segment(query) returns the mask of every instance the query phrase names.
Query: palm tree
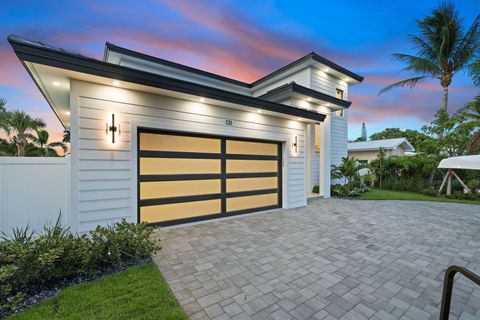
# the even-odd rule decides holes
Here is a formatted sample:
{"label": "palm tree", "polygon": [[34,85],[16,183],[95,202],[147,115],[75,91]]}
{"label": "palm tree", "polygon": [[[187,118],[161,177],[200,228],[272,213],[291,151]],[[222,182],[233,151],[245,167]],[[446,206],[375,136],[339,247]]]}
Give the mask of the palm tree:
{"label": "palm tree", "polygon": [[44,156],[55,157],[59,156],[58,153],[55,148],[59,147],[63,149],[64,153],[67,151],[66,145],[62,142],[56,142],[48,143],[49,135],[48,131],[44,130],[39,130],[37,133],[37,137],[35,141],[39,146],[42,151]]}
{"label": "palm tree", "polygon": [[356,179],[359,175],[358,171],[361,169],[361,166],[355,158],[347,156],[348,157],[342,157],[342,162],[338,166],[334,165],[332,167],[332,177],[335,179],[345,179],[347,187],[351,190]]}
{"label": "palm tree", "polygon": [[392,55],[394,59],[406,63],[407,66],[400,71],[410,71],[419,75],[414,77],[394,83],[382,89],[379,93],[379,95],[393,88],[400,87],[406,87],[413,88],[417,83],[429,78],[439,80],[443,90],[442,108],[447,109],[448,99],[448,88],[452,81],[452,79],[456,73],[467,68],[474,79],[473,69],[475,65],[472,61],[480,46],[479,34],[480,24],[480,15],[478,15],[468,30],[464,32],[463,22],[451,2],[443,2],[440,6],[432,11],[431,15],[426,17],[422,20],[417,20],[417,24],[420,30],[420,35],[409,35],[410,39],[417,50],[417,55],[413,55],[397,53]]}
{"label": "palm tree", "polygon": [[63,137],[62,142],[65,143],[70,143],[71,138],[70,131],[69,129],[65,129],[63,133]]}
{"label": "palm tree", "polygon": [[[476,96],[474,100],[466,105],[462,110],[465,117],[470,120],[466,123],[473,128],[480,128],[480,96]],[[468,145],[466,153],[471,155],[476,149],[480,147],[480,130],[477,130],[474,134]]]}
{"label": "palm tree", "polygon": [[8,111],[7,113],[6,106],[7,102],[4,98],[0,98],[0,129],[2,129],[6,130],[6,120],[8,116]]}
{"label": "palm tree", "polygon": [[35,140],[36,138],[31,132],[37,132],[41,129],[45,128],[45,124],[44,121],[38,118],[34,118],[22,111],[18,110],[10,112],[5,122],[7,134],[14,134],[12,141],[15,141],[17,149],[17,156],[21,157],[25,156],[25,150],[29,139],[30,140]]}

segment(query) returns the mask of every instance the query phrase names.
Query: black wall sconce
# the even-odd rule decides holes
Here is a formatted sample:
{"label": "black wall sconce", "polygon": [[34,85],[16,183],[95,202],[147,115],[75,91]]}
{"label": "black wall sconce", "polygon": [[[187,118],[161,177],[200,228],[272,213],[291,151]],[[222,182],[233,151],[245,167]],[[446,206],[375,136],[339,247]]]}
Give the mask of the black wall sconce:
{"label": "black wall sconce", "polygon": [[120,122],[118,125],[118,129],[117,126],[115,124],[115,116],[112,112],[111,119],[111,124],[110,126],[108,122],[106,122],[106,127],[105,131],[108,136],[109,131],[110,132],[112,132],[112,144],[116,143],[115,142],[115,134],[117,131],[119,136],[121,133],[120,126]]}
{"label": "black wall sconce", "polygon": [[298,154],[298,136],[294,136],[292,140],[291,149],[293,154]]}

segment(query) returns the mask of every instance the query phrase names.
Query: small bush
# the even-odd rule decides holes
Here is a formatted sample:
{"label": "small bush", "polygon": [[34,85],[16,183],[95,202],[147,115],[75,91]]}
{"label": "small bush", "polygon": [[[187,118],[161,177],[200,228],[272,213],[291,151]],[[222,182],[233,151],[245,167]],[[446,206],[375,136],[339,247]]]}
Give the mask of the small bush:
{"label": "small bush", "polygon": [[432,188],[426,188],[421,191],[422,194],[429,196],[437,196],[438,190],[436,190]]}
{"label": "small bush", "polygon": [[336,184],[331,186],[331,192],[333,196],[342,197],[357,197],[368,190],[363,189],[365,188],[357,187],[350,188],[346,185]]}
{"label": "small bush", "polygon": [[319,186],[317,185],[315,185],[312,190],[312,193],[319,193]]}
{"label": "small bush", "polygon": [[73,235],[68,228],[61,226],[59,218],[54,226],[45,226],[41,232],[35,236],[28,226],[22,229],[14,229],[11,238],[4,234],[0,242],[0,315],[4,312],[15,310],[22,302],[26,294],[40,288],[51,287],[61,280],[99,273],[108,268],[116,268],[128,262],[148,257],[160,248],[159,243],[150,237],[154,229],[144,224],[129,223],[124,220],[107,227],[98,227],[87,235]]}

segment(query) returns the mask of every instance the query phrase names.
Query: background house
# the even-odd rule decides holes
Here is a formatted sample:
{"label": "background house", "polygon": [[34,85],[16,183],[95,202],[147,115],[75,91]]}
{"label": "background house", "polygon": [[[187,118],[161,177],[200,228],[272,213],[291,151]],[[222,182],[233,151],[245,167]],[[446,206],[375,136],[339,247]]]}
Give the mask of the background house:
{"label": "background house", "polygon": [[407,152],[413,152],[416,150],[414,148],[406,138],[398,138],[392,139],[377,140],[361,142],[348,142],[348,156],[356,158],[361,163],[367,163],[377,158],[378,152],[380,151],[380,147],[384,149],[386,156],[403,156]]}
{"label": "background house", "polygon": [[[71,154],[67,168],[67,204],[62,210],[73,231],[85,232],[95,227],[124,219],[134,222],[142,221],[167,225],[221,217],[276,208],[294,208],[306,205],[309,192],[314,184],[319,184],[321,197],[330,197],[330,164],[338,164],[347,153],[348,109],[351,103],[348,99],[348,86],[362,82],[362,77],[314,53],[309,54],[252,83],[246,83],[133,51],[107,43],[103,62],[37,42],[11,36],[8,41],[63,125],[71,130]],[[8,219],[3,219],[3,228],[12,226]],[[28,179],[41,179],[41,174]]]}

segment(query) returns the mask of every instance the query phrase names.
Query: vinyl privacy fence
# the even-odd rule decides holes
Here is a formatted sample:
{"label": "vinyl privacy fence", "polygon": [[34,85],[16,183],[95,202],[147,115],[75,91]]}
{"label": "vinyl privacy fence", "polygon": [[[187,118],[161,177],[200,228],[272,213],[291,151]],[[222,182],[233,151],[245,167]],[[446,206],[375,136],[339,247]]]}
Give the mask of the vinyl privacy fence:
{"label": "vinyl privacy fence", "polygon": [[27,225],[38,231],[44,224],[55,223],[61,210],[62,213],[62,223],[70,226],[69,205],[69,186],[70,158],[27,157],[23,158],[11,157],[0,157],[0,231],[10,233],[13,227],[23,227]]}

